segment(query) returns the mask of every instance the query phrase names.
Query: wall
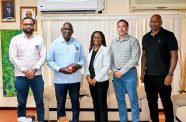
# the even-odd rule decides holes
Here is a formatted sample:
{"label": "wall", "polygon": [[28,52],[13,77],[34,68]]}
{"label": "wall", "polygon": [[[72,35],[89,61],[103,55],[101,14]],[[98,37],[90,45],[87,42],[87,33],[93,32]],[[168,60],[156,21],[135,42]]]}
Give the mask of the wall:
{"label": "wall", "polygon": [[[170,16],[170,15],[174,15],[178,14],[182,15],[180,21],[181,19],[181,25],[185,25],[186,21],[185,17],[184,12],[166,11],[157,11],[159,10],[154,11],[136,12],[131,13],[129,10],[129,0],[106,0],[106,9],[102,14],[96,15],[75,15],[77,17],[89,18],[94,18],[94,16],[100,18],[100,19],[105,16],[106,18],[110,16],[111,17],[115,17],[120,16],[118,19],[122,17],[127,18],[127,16],[129,16],[132,18],[136,18],[134,17],[140,18],[145,16],[147,20],[149,19],[152,14],[157,13]],[[16,22],[10,23],[4,23],[0,22],[0,29],[20,29],[20,7],[23,6],[37,6],[37,0],[16,0]],[[4,98],[3,99],[1,90],[2,86],[2,77],[0,80],[0,106],[4,106],[15,107],[17,102],[15,99],[16,98]],[[52,19],[57,18],[57,20],[63,19],[68,16],[74,16],[74,15],[54,15],[46,16],[44,17],[40,16],[39,11],[37,15],[38,25],[38,31],[36,31],[40,34],[42,34],[41,25],[41,19],[46,19],[48,22],[48,19]],[[179,39],[182,48],[180,49],[182,50],[186,49],[184,45],[181,40],[185,40],[186,38],[185,36],[182,36],[185,34],[177,34],[178,36],[182,35]],[[33,107],[31,106],[35,106],[32,97],[28,99],[28,106]],[[146,22],[145,27],[141,29],[145,30],[144,28],[148,28],[148,21],[144,21]],[[186,31],[183,27],[182,29],[182,33],[185,33]],[[175,25],[174,24],[170,26],[170,28],[175,27]],[[169,27],[169,22],[164,26]],[[177,91],[178,88],[176,86],[176,90],[175,88],[174,91]],[[10,101],[12,102],[9,104],[6,103]],[[170,21],[173,23],[172,21],[175,21],[174,19]],[[2,76],[1,71],[0,72],[0,76]],[[2,63],[0,63],[0,67],[2,67],[1,64]],[[49,74],[45,74],[46,77]],[[0,52],[0,57],[1,57],[1,53]],[[1,62],[1,60],[0,58],[0,62]],[[180,81],[178,80],[177,80],[178,82]],[[176,22],[174,23],[177,24]],[[178,30],[173,30],[176,31]],[[182,51],[185,52],[186,52],[186,51]],[[179,78],[179,73],[178,76]]]}
{"label": "wall", "polygon": [[[20,27],[20,7],[23,6],[37,6],[37,0],[15,0],[16,6],[16,22],[10,22],[8,23],[4,22],[0,22],[0,29],[19,29]],[[128,1],[130,0],[106,0],[106,11],[103,13],[107,15],[116,14],[122,14],[127,13],[129,12],[129,8],[128,7],[129,3]],[[118,6],[122,5],[121,4],[126,6],[123,7],[118,7]],[[38,11],[37,17],[40,18],[39,12]],[[0,6],[0,11],[1,9],[1,4]],[[117,1],[119,2],[116,2]],[[115,9],[116,8],[118,9]]]}
{"label": "wall", "polygon": [[[19,29],[20,27],[20,7],[23,6],[36,6],[37,4],[37,0],[15,0],[15,4],[16,14],[16,22],[2,22],[4,23],[0,22],[0,29]],[[0,8],[1,10],[1,6],[0,4]]]}

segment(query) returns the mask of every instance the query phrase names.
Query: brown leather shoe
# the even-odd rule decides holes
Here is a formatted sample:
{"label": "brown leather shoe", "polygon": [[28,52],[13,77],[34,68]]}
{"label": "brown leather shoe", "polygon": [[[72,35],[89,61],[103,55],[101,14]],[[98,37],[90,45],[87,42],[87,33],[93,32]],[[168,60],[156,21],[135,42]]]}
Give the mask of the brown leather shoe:
{"label": "brown leather shoe", "polygon": [[67,118],[64,116],[65,117],[60,117],[60,119],[56,122],[71,122],[67,119],[69,118]]}

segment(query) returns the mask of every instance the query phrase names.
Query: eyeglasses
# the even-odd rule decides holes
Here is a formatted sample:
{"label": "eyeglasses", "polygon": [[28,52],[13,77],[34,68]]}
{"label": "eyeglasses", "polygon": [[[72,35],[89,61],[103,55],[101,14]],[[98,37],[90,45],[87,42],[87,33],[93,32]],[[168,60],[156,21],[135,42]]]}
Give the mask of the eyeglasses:
{"label": "eyeglasses", "polygon": [[101,39],[101,37],[93,37],[93,39]]}
{"label": "eyeglasses", "polygon": [[23,24],[23,26],[33,26],[35,24],[29,23],[25,23],[27,24]]}

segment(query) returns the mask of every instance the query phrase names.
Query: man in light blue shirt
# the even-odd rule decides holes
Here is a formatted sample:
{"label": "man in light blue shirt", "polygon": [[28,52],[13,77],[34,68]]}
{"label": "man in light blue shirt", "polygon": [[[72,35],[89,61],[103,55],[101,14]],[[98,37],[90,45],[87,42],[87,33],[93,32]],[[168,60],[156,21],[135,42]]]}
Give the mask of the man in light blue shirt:
{"label": "man in light blue shirt", "polygon": [[65,23],[64,23],[62,29],[61,27],[62,36],[53,41],[50,48],[48,52],[47,59],[48,64],[54,72],[54,79],[56,96],[57,104],[57,117],[59,121],[66,116],[65,109],[65,105],[67,93],[69,90],[69,95],[71,99],[72,105],[72,109],[73,115],[72,122],[78,122],[79,120],[79,98],[80,83],[81,75],[80,70],[84,64],[84,52],[81,43],[76,39],[72,37],[71,37],[73,33],[73,27],[71,23],[67,22]]}

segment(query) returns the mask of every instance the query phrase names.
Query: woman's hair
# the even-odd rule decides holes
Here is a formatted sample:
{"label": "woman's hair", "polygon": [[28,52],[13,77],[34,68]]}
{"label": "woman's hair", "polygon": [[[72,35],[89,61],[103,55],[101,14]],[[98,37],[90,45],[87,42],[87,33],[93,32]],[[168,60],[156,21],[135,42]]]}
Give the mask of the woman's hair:
{"label": "woman's hair", "polygon": [[91,36],[90,44],[89,51],[89,53],[92,49],[94,45],[93,38],[95,34],[95,33],[99,33],[101,37],[101,42],[103,46],[106,46],[106,42],[104,34],[100,31],[94,31]]}

